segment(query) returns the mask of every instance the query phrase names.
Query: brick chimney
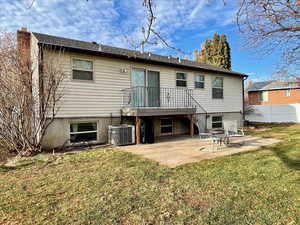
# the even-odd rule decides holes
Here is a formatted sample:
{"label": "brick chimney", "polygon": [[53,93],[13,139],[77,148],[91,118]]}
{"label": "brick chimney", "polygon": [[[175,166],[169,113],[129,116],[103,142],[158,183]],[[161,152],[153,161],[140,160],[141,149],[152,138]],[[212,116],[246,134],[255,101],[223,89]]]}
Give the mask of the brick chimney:
{"label": "brick chimney", "polygon": [[27,66],[27,65],[30,61],[31,56],[30,52],[31,36],[30,32],[27,31],[27,28],[23,27],[21,29],[17,31],[17,47],[19,59],[21,60],[21,65],[23,66]]}
{"label": "brick chimney", "polygon": [[29,85],[30,88],[32,84],[32,74],[31,69],[32,71],[31,64],[31,33],[27,31],[27,28],[23,27],[21,29],[17,31],[17,47],[18,59],[21,67],[22,73],[22,79],[24,83],[24,84]]}

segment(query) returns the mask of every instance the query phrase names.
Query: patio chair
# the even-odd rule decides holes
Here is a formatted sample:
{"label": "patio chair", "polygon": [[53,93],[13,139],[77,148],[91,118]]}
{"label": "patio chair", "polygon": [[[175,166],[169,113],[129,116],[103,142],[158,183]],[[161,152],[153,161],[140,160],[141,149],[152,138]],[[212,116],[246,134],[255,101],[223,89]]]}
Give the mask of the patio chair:
{"label": "patio chair", "polygon": [[244,136],[244,133],[242,128],[238,128],[238,122],[236,120],[232,121],[229,121],[227,120],[223,122],[223,125],[225,133],[228,137],[240,137]]}

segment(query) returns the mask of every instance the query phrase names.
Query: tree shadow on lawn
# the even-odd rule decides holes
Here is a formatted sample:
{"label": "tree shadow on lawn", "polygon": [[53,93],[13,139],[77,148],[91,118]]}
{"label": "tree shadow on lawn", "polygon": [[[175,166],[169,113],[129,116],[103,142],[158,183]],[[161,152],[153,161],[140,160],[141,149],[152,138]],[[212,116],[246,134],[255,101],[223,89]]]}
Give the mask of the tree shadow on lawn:
{"label": "tree shadow on lawn", "polygon": [[4,165],[0,165],[0,172],[7,172],[17,169],[14,167],[8,167]]}
{"label": "tree shadow on lawn", "polygon": [[5,164],[0,164],[0,172],[7,172],[15,170],[19,170],[25,168],[34,167],[38,169],[40,169],[44,167],[49,165],[55,161],[50,157],[53,155],[49,155],[51,156],[44,159],[33,157],[25,158],[27,157],[19,158],[12,158],[10,162],[8,162]]}
{"label": "tree shadow on lawn", "polygon": [[287,166],[291,169],[296,170],[300,170],[300,150],[298,150],[297,145],[295,142],[281,142],[271,147],[267,147],[267,149],[271,151]]}
{"label": "tree shadow on lawn", "polygon": [[271,151],[289,168],[295,170],[300,170],[300,146],[297,145],[300,143],[300,131],[299,127],[300,125],[288,124],[285,126],[281,125],[273,126],[271,128],[261,132],[260,131],[256,132],[250,132],[250,135],[258,136],[266,138],[275,138],[283,140],[275,145],[262,147],[259,150],[265,149]]}
{"label": "tree shadow on lawn", "polygon": [[12,166],[2,165],[0,163],[0,172],[7,172],[20,169],[28,167],[37,163],[34,161],[26,161],[28,162],[23,162],[17,165]]}
{"label": "tree shadow on lawn", "polygon": [[233,155],[238,156],[236,155],[250,154],[258,152],[268,151],[271,152],[277,157],[289,168],[293,170],[300,170],[300,145],[298,148],[297,143],[300,143],[299,139],[295,139],[290,141],[289,140],[285,140],[273,145],[269,146],[265,146],[261,147],[256,150],[248,152],[241,152]]}

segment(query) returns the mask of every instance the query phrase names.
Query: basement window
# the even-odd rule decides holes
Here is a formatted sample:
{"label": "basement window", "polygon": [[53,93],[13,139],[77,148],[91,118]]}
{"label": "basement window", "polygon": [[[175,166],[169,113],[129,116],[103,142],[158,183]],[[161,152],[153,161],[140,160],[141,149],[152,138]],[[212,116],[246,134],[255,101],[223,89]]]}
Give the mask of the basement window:
{"label": "basement window", "polygon": [[71,123],[70,126],[70,142],[73,143],[86,142],[97,141],[98,138],[97,122],[81,122],[79,123]]}
{"label": "basement window", "polygon": [[187,77],[186,73],[184,73],[178,72],[180,73],[176,73],[176,86],[179,87],[187,87]]}
{"label": "basement window", "polygon": [[171,135],[173,132],[173,123],[172,119],[161,119],[161,134],[164,135]]}
{"label": "basement window", "polygon": [[222,120],[222,116],[213,116],[212,119],[212,126],[213,130],[215,128],[222,128],[223,126]]}
{"label": "basement window", "polygon": [[93,80],[93,61],[89,60],[78,59],[74,59],[73,58],[72,63],[73,79],[76,80]]}

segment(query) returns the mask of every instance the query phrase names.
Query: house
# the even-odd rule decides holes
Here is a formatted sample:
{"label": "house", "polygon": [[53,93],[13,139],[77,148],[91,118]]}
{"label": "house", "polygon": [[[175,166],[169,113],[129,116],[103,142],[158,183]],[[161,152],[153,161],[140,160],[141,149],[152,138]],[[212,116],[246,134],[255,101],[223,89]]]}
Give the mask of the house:
{"label": "house", "polygon": [[[198,132],[204,132],[208,129],[215,128],[222,128],[224,119],[237,121],[239,125],[243,125],[243,83],[247,75],[223,69],[201,63],[168,56],[163,56],[147,52],[141,52],[99,44],[94,42],[86,42],[44,34],[31,32],[24,29],[17,32],[18,42],[28,42],[20,47],[28,51],[34,65],[39,65],[37,61],[30,52],[44,55],[50,49],[58,49],[63,51],[62,58],[62,64],[67,76],[64,81],[65,89],[63,96],[59,104],[60,109],[54,121],[48,129],[44,141],[44,146],[53,148],[66,143],[71,144],[84,141],[103,143],[107,142],[108,125],[126,123],[136,125],[136,144],[141,143],[142,139],[141,126],[147,124],[148,128],[152,128],[155,137],[170,135],[179,135],[188,134],[193,135]],[[35,66],[41,69],[34,72],[35,79],[39,79],[43,67]]]}
{"label": "house", "polygon": [[250,105],[282,105],[300,103],[300,80],[293,80],[277,81],[276,80],[270,81],[260,82],[256,82],[251,85],[248,90],[248,99]]}
{"label": "house", "polygon": [[248,87],[248,101],[249,105],[253,107],[254,113],[247,116],[247,120],[254,122],[300,122],[300,110],[299,106],[300,100],[300,80],[295,79],[293,80],[276,80],[260,82],[256,82]]}

